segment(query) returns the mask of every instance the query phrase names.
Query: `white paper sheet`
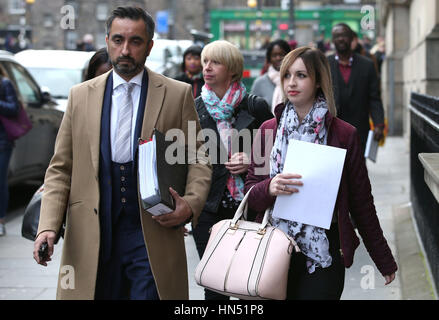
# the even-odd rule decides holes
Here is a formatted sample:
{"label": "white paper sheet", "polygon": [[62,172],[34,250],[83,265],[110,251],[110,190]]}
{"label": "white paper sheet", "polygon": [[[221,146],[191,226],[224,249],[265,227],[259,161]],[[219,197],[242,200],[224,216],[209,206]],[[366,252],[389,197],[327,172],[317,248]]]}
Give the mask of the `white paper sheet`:
{"label": "white paper sheet", "polygon": [[291,195],[285,195],[277,196],[273,211],[273,216],[280,218],[328,229],[330,228],[333,213],[340,182],[346,154],[346,150],[329,146],[294,140],[290,140],[284,166],[283,173],[296,173],[302,175],[303,186],[296,187],[300,191]]}

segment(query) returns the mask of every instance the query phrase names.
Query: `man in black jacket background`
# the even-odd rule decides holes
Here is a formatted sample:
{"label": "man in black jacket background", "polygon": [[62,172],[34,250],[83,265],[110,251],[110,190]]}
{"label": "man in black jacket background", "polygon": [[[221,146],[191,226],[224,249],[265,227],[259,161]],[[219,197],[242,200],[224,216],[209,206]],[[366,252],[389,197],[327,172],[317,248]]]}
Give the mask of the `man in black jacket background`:
{"label": "man in black jacket background", "polygon": [[337,116],[341,119],[346,121],[357,128],[363,150],[364,151],[366,145],[368,132],[370,130],[369,117],[371,117],[374,125],[374,139],[379,140],[383,137],[384,125],[384,112],[380,94],[380,86],[374,65],[372,60],[351,51],[351,43],[353,39],[353,31],[348,25],[341,23],[333,27],[332,32],[332,39],[336,49],[336,53],[328,57],[331,69],[332,78],[334,89],[334,93],[337,109]]}

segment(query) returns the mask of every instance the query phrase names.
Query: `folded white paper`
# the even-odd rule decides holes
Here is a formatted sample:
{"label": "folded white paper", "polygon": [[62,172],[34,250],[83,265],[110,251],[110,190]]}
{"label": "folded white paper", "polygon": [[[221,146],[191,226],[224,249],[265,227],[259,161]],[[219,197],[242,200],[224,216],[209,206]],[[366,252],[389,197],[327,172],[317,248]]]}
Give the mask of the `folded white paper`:
{"label": "folded white paper", "polygon": [[291,195],[283,195],[277,196],[273,211],[273,216],[279,218],[294,221],[327,229],[329,229],[331,222],[340,182],[347,150],[339,148],[296,140],[290,140],[284,166],[283,173],[295,173],[302,176],[303,186],[294,186],[300,191]]}

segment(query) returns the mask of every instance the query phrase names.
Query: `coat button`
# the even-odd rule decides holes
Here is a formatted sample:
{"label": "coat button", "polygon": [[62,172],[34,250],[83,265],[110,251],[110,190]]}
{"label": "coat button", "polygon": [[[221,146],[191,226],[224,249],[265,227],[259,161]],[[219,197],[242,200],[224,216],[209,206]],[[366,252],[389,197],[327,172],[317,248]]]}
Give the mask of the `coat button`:
{"label": "coat button", "polygon": [[125,192],[126,190],[123,186],[121,189],[121,192]]}
{"label": "coat button", "polygon": [[122,198],[121,201],[122,203],[126,203],[126,198]]}
{"label": "coat button", "polygon": [[122,183],[123,182],[125,181],[125,177],[123,175],[121,178]]}
{"label": "coat button", "polygon": [[125,169],[125,168],[122,164],[120,167],[121,172],[122,171],[126,170]]}

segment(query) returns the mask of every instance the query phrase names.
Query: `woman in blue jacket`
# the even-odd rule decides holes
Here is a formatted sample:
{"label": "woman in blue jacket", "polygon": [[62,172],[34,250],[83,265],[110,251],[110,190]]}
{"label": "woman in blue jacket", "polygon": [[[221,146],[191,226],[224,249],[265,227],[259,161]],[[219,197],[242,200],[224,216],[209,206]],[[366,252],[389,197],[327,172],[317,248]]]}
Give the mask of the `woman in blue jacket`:
{"label": "woman in blue jacket", "polygon": [[[6,234],[5,225],[5,217],[8,204],[8,181],[7,177],[8,171],[8,167],[13,147],[13,142],[8,139],[5,129],[1,121],[0,122],[0,237]],[[17,95],[14,87],[10,80],[5,78],[6,74],[0,66],[0,116],[9,118],[16,117],[19,111],[19,105]]]}

